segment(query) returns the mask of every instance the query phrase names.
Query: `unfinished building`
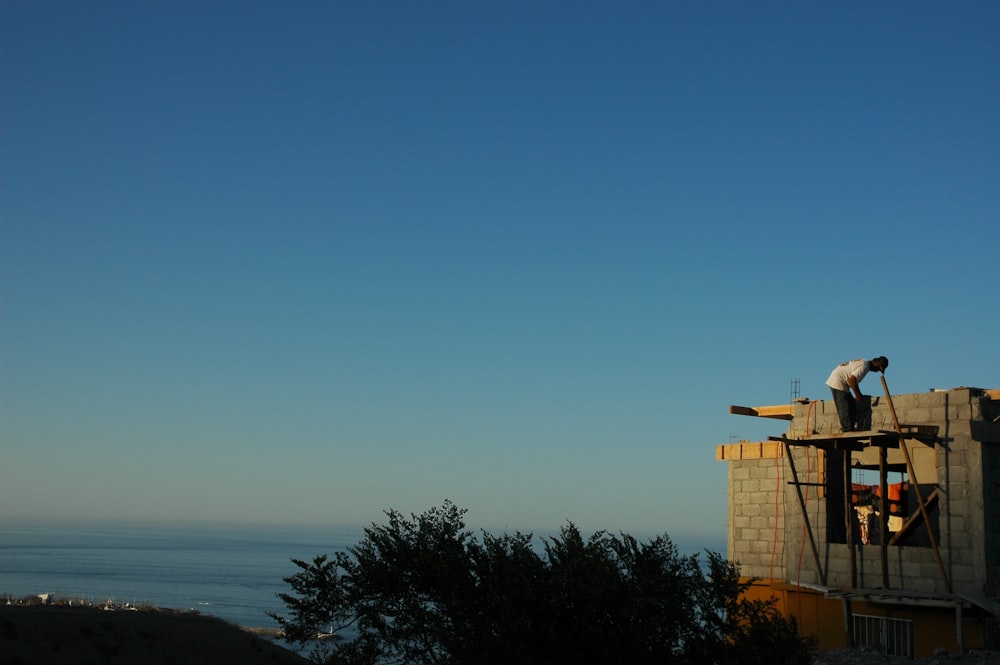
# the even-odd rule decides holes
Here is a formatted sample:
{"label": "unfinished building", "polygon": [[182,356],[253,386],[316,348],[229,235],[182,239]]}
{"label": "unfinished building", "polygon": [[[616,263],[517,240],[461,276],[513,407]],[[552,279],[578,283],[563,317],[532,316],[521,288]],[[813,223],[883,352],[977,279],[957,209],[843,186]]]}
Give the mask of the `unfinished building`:
{"label": "unfinished building", "polygon": [[739,562],[744,576],[756,579],[748,594],[775,598],[784,615],[796,617],[802,634],[817,636],[821,649],[867,644],[892,655],[927,656],[942,648],[956,654],[972,648],[998,648],[997,628],[1000,617],[1000,390],[964,388],[891,396],[883,378],[884,396],[872,397],[861,409],[862,431],[841,433],[834,402],[797,399],[788,405],[757,407],[730,406],[730,413],[788,421],[787,432],[764,441],[717,445],[716,458],[728,464],[728,559]]}

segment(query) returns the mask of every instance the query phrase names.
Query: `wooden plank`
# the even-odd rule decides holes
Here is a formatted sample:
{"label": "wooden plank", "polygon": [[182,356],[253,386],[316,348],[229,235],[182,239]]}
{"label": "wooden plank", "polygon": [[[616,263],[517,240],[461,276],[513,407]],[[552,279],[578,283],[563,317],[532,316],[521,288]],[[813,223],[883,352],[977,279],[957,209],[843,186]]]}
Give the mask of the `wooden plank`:
{"label": "wooden plank", "polygon": [[730,414],[753,416],[757,416],[757,412],[754,408],[732,405],[730,405],[729,410]]}
{"label": "wooden plank", "polygon": [[759,459],[771,459],[784,456],[784,451],[780,444],[769,442],[756,442],[742,441],[734,444],[720,444],[716,446],[716,460],[721,461],[729,461]]}
{"label": "wooden plank", "polygon": [[1000,401],[1000,389],[987,389],[986,393],[990,400],[995,401]]}
{"label": "wooden plank", "polygon": [[729,410],[731,414],[752,416],[788,420],[793,420],[793,404],[782,405],[749,407],[730,405]]}
{"label": "wooden plank", "polygon": [[865,431],[817,433],[812,434],[808,433],[792,432],[780,437],[768,437],[772,440],[787,441],[793,445],[822,447],[827,446],[843,449],[862,450],[866,447],[898,448],[901,440],[905,440],[911,443],[921,443],[925,445],[933,445],[933,438],[921,433],[906,434],[902,436],[895,431],[879,430],[869,430]]}
{"label": "wooden plank", "polygon": [[793,420],[793,405],[789,404],[784,405],[764,406],[755,407],[760,417],[774,418],[788,420]]}
{"label": "wooden plank", "polygon": [[[918,511],[909,515],[902,526],[889,541],[888,545],[893,546],[902,538],[906,536],[913,527],[921,521],[923,516],[922,511]],[[939,494],[939,490],[935,487],[928,496],[923,504],[925,508],[931,507],[938,498]]]}
{"label": "wooden plank", "polygon": [[[952,588],[928,515],[926,505],[920,491],[920,487],[906,443],[902,441],[900,447],[905,458],[907,471],[927,533],[938,567],[948,593],[952,593]],[[903,434],[885,378],[883,373],[880,378],[895,428],[902,439]]]}

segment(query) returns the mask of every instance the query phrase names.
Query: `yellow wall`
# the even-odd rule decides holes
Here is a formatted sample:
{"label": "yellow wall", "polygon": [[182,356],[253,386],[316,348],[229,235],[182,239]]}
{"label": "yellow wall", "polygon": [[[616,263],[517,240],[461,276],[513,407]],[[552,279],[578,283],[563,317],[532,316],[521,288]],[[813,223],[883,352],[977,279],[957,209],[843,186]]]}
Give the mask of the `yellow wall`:
{"label": "yellow wall", "polygon": [[[844,648],[847,644],[842,600],[827,598],[819,591],[782,584],[770,585],[766,582],[755,582],[744,595],[749,598],[763,600],[775,597],[779,611],[786,617],[796,617],[801,635],[817,636],[819,650]],[[953,609],[918,607],[909,607],[901,605],[878,605],[854,600],[851,604],[852,613],[914,621],[914,648],[916,657],[932,656],[936,649],[943,648],[953,655],[959,652],[956,634],[956,616]],[[966,610],[963,620],[964,649],[987,648],[984,626]]]}

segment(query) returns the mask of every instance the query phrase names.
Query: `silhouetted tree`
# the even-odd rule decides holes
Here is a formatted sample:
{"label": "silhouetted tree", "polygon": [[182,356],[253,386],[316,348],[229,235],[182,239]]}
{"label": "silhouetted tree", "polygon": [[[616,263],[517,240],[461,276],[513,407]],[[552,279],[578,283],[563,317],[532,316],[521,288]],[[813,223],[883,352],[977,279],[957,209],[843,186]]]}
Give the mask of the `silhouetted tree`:
{"label": "silhouetted tree", "polygon": [[293,560],[300,571],[286,580],[293,592],[279,594],[289,611],[289,617],[274,616],[284,628],[288,641],[303,643],[330,626],[348,639],[319,643],[312,656],[317,662],[355,664],[393,663],[423,665],[601,663],[657,663],[720,664],[809,663],[809,642],[769,604],[741,597],[749,583],[739,581],[738,567],[709,552],[707,575],[695,555],[683,557],[665,534],[642,544],[627,534],[617,536],[601,531],[585,539],[572,522],[536,549],[531,534],[474,535],[465,528],[464,511],[448,502],[409,518],[388,510],[386,523],[365,528],[363,541],[343,552],[314,558],[312,562]]}

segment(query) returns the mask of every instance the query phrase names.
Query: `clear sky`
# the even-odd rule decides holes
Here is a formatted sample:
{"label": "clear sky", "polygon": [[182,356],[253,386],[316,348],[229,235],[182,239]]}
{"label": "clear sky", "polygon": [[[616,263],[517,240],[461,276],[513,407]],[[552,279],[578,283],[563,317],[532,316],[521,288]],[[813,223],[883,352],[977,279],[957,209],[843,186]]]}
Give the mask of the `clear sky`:
{"label": "clear sky", "polygon": [[[728,405],[786,404],[795,377],[804,397],[828,398],[824,381],[835,363],[858,356],[888,355],[887,384],[895,394],[961,386],[1000,387],[1000,307],[996,298],[1000,202],[1000,4],[993,2],[252,2],[63,2],[4,0],[0,10],[0,518],[115,518],[355,524],[380,520],[385,508],[417,513],[448,499],[467,509],[473,526],[550,532],[571,519],[582,528],[721,538],[726,528],[726,465],[714,460],[714,445],[782,433],[782,423],[728,415]],[[880,395],[877,377],[861,386]]]}

